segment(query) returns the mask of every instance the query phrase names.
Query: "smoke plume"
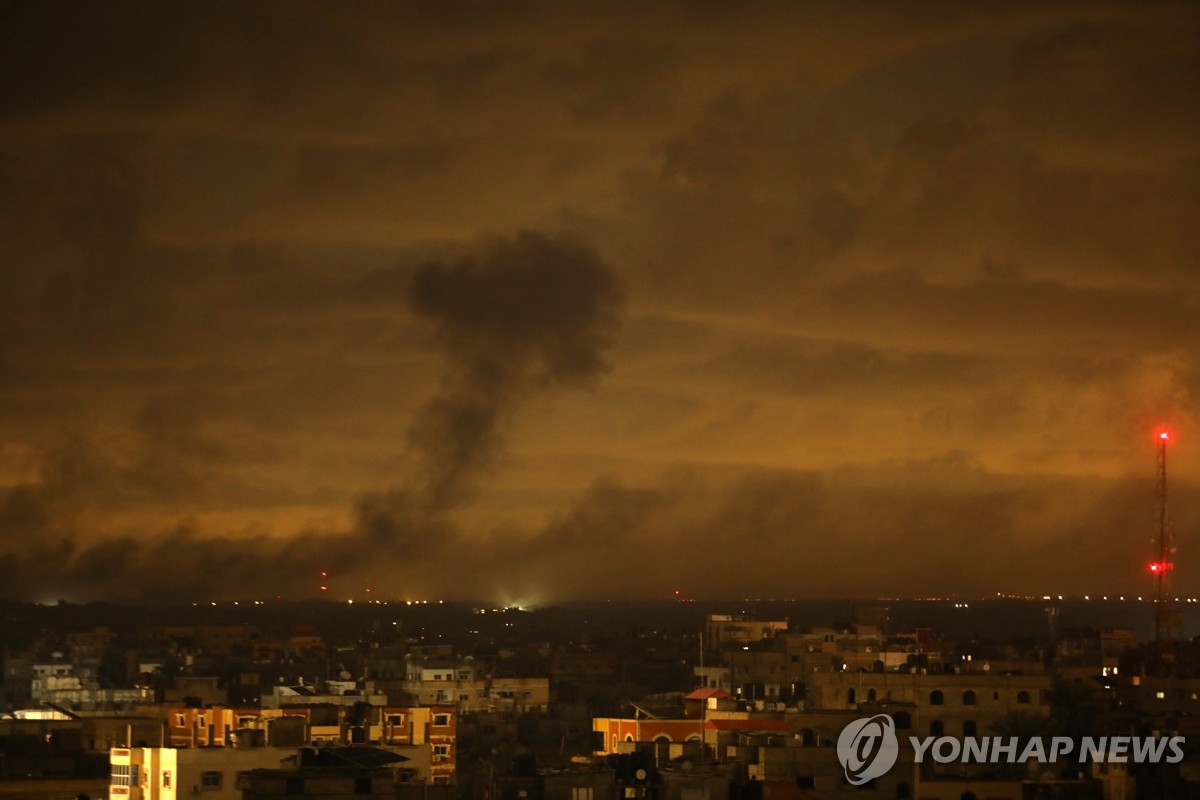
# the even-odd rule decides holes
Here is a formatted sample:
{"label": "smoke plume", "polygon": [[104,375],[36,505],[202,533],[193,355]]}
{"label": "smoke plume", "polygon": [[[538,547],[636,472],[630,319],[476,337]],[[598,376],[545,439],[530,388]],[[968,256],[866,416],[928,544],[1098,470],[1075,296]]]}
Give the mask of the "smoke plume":
{"label": "smoke plume", "polygon": [[580,385],[596,378],[606,368],[602,353],[611,338],[623,295],[616,277],[589,248],[524,230],[513,240],[493,239],[482,243],[477,252],[450,263],[427,263],[416,272],[412,289],[412,309],[435,324],[449,360],[438,395],[423,408],[410,430],[411,443],[423,460],[426,473],[425,490],[432,508],[445,509],[468,500],[475,480],[492,466],[503,441],[503,425],[524,393],[565,385]]}

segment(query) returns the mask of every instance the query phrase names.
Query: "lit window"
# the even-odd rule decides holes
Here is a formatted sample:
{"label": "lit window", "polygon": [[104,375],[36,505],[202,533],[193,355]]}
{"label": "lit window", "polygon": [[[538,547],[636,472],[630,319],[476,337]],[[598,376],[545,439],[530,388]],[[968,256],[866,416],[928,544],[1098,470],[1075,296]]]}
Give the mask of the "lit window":
{"label": "lit window", "polygon": [[138,785],[139,768],[138,765],[121,764],[114,764],[111,768],[111,785],[116,786],[134,786]]}

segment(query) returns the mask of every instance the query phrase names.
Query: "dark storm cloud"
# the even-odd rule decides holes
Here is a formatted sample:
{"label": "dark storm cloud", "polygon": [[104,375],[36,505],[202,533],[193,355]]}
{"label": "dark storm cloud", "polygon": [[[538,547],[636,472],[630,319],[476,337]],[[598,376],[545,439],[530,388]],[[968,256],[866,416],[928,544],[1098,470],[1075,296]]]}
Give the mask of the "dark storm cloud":
{"label": "dark storm cloud", "polygon": [[[362,541],[345,536],[295,536],[287,539],[271,538],[234,539],[197,533],[186,526],[163,531],[150,540],[130,537],[112,538],[90,546],[80,546],[70,539],[43,541],[25,551],[0,553],[0,568],[12,577],[4,588],[5,596],[68,597],[97,597],[164,603],[230,598],[320,595],[319,585],[332,585],[340,590],[339,599],[347,592],[357,593],[363,588]],[[425,524],[400,536],[392,530],[385,539],[371,539],[370,545],[389,547],[387,558],[377,560],[370,566],[381,571],[413,570],[429,556],[441,552],[442,546],[428,543],[446,541],[446,531],[435,525]],[[130,583],[129,575],[142,575],[135,586]],[[417,574],[409,585],[421,585]],[[419,549],[408,545],[420,541]]]}
{"label": "dark storm cloud", "polygon": [[[592,383],[605,369],[603,352],[611,343],[623,294],[614,272],[583,244],[527,231],[510,240],[493,236],[448,261],[425,262],[412,273],[410,295],[414,312],[433,323],[447,360],[440,391],[417,415],[409,437],[422,469],[414,487],[367,493],[354,506],[350,531],[306,534],[295,539],[200,537],[188,525],[145,540],[129,536],[92,545],[82,542],[73,517],[80,512],[113,505],[145,493],[172,500],[203,496],[214,472],[231,461],[228,445],[205,431],[207,421],[229,419],[230,400],[221,389],[151,396],[134,419],[141,442],[133,463],[118,464],[83,438],[71,443],[37,487],[21,485],[6,492],[0,522],[8,531],[6,560],[12,569],[25,568],[32,583],[46,575],[30,566],[48,558],[50,547],[63,584],[106,595],[125,595],[117,577],[171,558],[170,579],[136,589],[150,596],[188,598],[232,592],[254,573],[275,575],[280,592],[309,589],[315,568],[358,573],[364,553],[382,553],[392,569],[413,569],[446,550],[459,535],[440,513],[464,500],[501,450],[504,425],[529,393]],[[364,276],[355,286],[387,285],[391,269]],[[340,302],[354,302],[359,290],[347,285]],[[14,582],[8,591],[19,593],[32,584]]]}
{"label": "dark storm cloud", "polygon": [[19,486],[9,490],[0,506],[0,528],[9,542],[19,542],[26,544],[37,537],[46,527],[50,521],[49,513],[42,503],[37,489],[29,486]]}
{"label": "dark storm cloud", "polygon": [[677,88],[678,75],[674,74],[675,56],[664,47],[634,40],[603,39],[591,42],[570,60],[557,61],[547,65],[545,80],[551,87],[560,87],[573,98],[567,103],[571,113],[584,122],[600,123],[614,116],[642,117],[667,111]]}
{"label": "dark storm cloud", "polygon": [[527,390],[588,383],[606,368],[602,352],[610,342],[622,299],[622,289],[613,272],[588,247],[524,231],[511,241],[496,239],[482,243],[479,253],[447,264],[433,263],[422,266],[413,278],[412,305],[415,312],[433,321],[451,362],[438,395],[421,411],[412,427],[412,442],[425,461],[429,498],[439,509],[462,501],[480,472],[490,469],[502,440],[504,419],[517,399]]}
{"label": "dark storm cloud", "polygon": [[[0,507],[5,540],[0,547],[0,568],[7,577],[0,594],[9,598],[58,596],[168,602],[282,595],[290,597],[314,595],[320,583],[334,584],[344,591],[357,591],[375,568],[382,575],[406,575],[414,586],[421,586],[420,567],[452,546],[456,533],[447,523],[430,516],[424,505],[402,490],[367,495],[356,505],[351,529],[344,532],[311,532],[285,537],[254,536],[230,537],[197,532],[187,523],[152,534],[110,536],[93,543],[78,520],[96,507],[87,501],[111,504],[120,497],[119,491],[146,481],[144,474],[125,476],[128,482],[109,485],[98,499],[92,494],[114,476],[79,475],[80,465],[72,463],[37,487],[21,486],[8,490]],[[337,577],[322,582],[322,571]]]}
{"label": "dark storm cloud", "polygon": [[[597,598],[631,596],[669,597],[678,588],[686,596],[757,597],[910,595],[914,593],[979,595],[988,591],[1092,593],[1113,577],[1133,583],[1144,569],[1146,545],[1154,531],[1148,507],[1149,480],[1037,479],[989,474],[959,455],[943,460],[824,472],[753,472],[725,485],[699,474],[671,477],[655,490],[629,488],[605,480],[542,533],[529,553],[535,562],[523,579],[553,596],[564,591]],[[1200,496],[1190,487],[1179,491],[1179,503],[1191,506]],[[1185,528],[1194,517],[1175,520]]]}
{"label": "dark storm cloud", "polygon": [[[0,539],[11,592],[174,598],[316,591],[314,576],[386,567],[395,585],[466,594],[540,586],[552,597],[654,595],[682,586],[692,594],[918,592],[974,586],[1050,589],[1066,560],[1114,585],[1136,586],[1138,485],[1151,419],[1200,430],[1196,322],[1200,18],[1190,5],[1159,3],[860,6],[703,7],[687,4],[363,4],[348,15],[323,3],[69,4],[5,4],[0,26]],[[1183,444],[1173,464],[1185,521],[1199,463]],[[481,231],[555,231],[464,245]],[[631,324],[613,325],[627,294]]]}
{"label": "dark storm cloud", "polygon": [[918,388],[924,390],[940,385],[962,386],[981,382],[998,365],[978,358],[947,353],[894,352],[866,346],[858,342],[828,342],[783,338],[772,341],[743,343],[700,365],[696,371],[704,375],[716,373],[750,383],[761,390],[800,395],[810,395],[852,391],[902,393]]}
{"label": "dark storm cloud", "polygon": [[141,437],[140,459],[131,469],[131,480],[158,495],[177,500],[197,492],[205,473],[228,463],[231,454],[224,442],[204,432],[203,426],[214,404],[211,396],[189,394],[185,395],[161,395],[151,398],[144,404],[135,421],[135,429]]}
{"label": "dark storm cloud", "polygon": [[1181,342],[1197,337],[1196,295],[1131,289],[1109,290],[1072,286],[1056,281],[1020,282],[997,280],[948,285],[929,282],[914,272],[897,270],[856,277],[829,290],[829,313],[874,320],[882,327],[901,326],[909,330],[925,327],[941,336],[959,337],[959,341],[995,339],[1015,342],[1026,336],[1035,337],[1054,329],[1058,341],[1046,344],[1069,351],[1077,341],[1091,348],[1097,340],[1110,339],[1116,348],[1139,349],[1170,338]]}

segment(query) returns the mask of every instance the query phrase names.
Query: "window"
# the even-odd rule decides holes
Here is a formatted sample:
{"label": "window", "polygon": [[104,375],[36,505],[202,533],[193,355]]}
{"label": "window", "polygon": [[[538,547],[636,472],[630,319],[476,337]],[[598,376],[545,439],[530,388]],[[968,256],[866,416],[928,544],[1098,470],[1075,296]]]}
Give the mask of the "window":
{"label": "window", "polygon": [[867,698],[868,702],[875,702],[877,697],[877,692],[873,687],[868,690]]}
{"label": "window", "polygon": [[162,788],[171,788],[172,783],[171,782],[172,777],[170,770],[165,770],[162,774]]}
{"label": "window", "polygon": [[450,746],[446,744],[438,744],[433,746],[433,756],[435,761],[449,759],[450,751]]}
{"label": "window", "polygon": [[201,777],[201,785],[203,789],[219,789],[222,784],[222,773],[218,771],[205,771]]}
{"label": "window", "polygon": [[387,723],[393,725],[400,725],[404,724],[404,714],[388,714],[386,718]]}
{"label": "window", "polygon": [[847,689],[847,704],[856,704],[856,689],[852,687]]}
{"label": "window", "polygon": [[930,724],[930,735],[935,737],[944,735],[944,723],[940,720],[933,720]]}
{"label": "window", "polygon": [[977,723],[973,720],[966,720],[963,724],[963,736],[972,737],[977,735]]}
{"label": "window", "polygon": [[185,714],[181,713],[176,713],[175,715],[176,725],[181,727],[186,725],[186,718]]}
{"label": "window", "polygon": [[593,787],[587,786],[582,787],[572,787],[571,800],[593,800]]}
{"label": "window", "polygon": [[470,672],[459,672],[458,675],[460,681],[466,681],[470,679]]}
{"label": "window", "polygon": [[942,690],[934,690],[930,692],[929,699],[929,704],[932,705],[940,706],[944,704],[944,698]]}
{"label": "window", "polygon": [[1029,704],[1031,699],[1028,691],[1023,690],[1018,692],[1016,699],[1017,704]]}
{"label": "window", "polygon": [[911,728],[912,722],[911,716],[908,712],[902,711],[898,711],[892,715],[895,725],[898,730],[907,730]]}
{"label": "window", "polygon": [[972,690],[965,690],[962,695],[962,705],[972,706],[976,705],[976,699],[977,701],[976,693]]}
{"label": "window", "polygon": [[450,723],[448,714],[435,714],[433,717],[433,726],[448,726]]}
{"label": "window", "polygon": [[129,787],[138,785],[139,765],[123,764],[114,764],[111,768],[111,785],[116,786],[124,786]]}

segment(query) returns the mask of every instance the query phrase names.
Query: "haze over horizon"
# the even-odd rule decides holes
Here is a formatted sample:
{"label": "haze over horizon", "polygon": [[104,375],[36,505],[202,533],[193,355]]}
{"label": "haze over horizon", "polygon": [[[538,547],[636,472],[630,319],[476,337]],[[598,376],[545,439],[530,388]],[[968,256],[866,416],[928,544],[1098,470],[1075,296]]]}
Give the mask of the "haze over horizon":
{"label": "haze over horizon", "polygon": [[0,5],[0,598],[173,602],[261,596],[483,598],[514,604],[601,598],[1150,594],[1156,523],[1153,483],[1158,430],[1171,430],[1169,509],[1179,548],[1174,594],[1200,595],[1200,9],[1188,3],[848,4],[423,3],[75,4],[49,2]]}

